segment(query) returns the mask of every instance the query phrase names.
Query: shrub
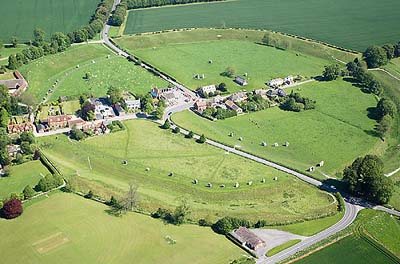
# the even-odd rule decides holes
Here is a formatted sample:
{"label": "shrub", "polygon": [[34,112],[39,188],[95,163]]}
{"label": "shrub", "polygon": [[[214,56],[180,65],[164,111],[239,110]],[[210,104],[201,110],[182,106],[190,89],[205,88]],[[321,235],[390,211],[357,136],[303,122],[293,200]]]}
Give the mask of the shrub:
{"label": "shrub", "polygon": [[21,201],[17,199],[12,199],[4,203],[2,210],[2,214],[4,218],[8,219],[12,219],[17,217],[21,215],[23,211],[23,209]]}
{"label": "shrub", "polygon": [[90,190],[85,196],[84,194],[84,198],[91,199],[93,198],[93,192]]}
{"label": "shrub", "polygon": [[161,127],[163,129],[170,129],[171,125],[169,120],[167,119]]}
{"label": "shrub", "polygon": [[191,138],[189,139],[193,138],[194,134],[193,131],[189,131],[187,135],[184,137],[189,138]]}
{"label": "shrub", "polygon": [[261,228],[267,226],[267,221],[265,220],[260,220],[256,222],[254,226],[256,228]]}
{"label": "shrub", "polygon": [[338,211],[340,211],[341,212],[345,210],[345,204],[344,200],[342,196],[339,192],[335,192],[337,193],[334,193],[334,195],[338,202],[338,209],[337,207]]}
{"label": "shrub", "polygon": [[206,142],[206,137],[204,135],[203,133],[197,141],[198,143],[202,144]]}
{"label": "shrub", "polygon": [[35,194],[35,192],[31,186],[29,185],[28,185],[24,188],[23,193],[25,201],[27,199],[28,199],[32,198]]}
{"label": "shrub", "polygon": [[251,226],[249,221],[247,220],[230,217],[224,217],[212,225],[212,228],[216,233],[226,235],[233,230],[238,228],[241,226],[249,228]]}
{"label": "shrub", "polygon": [[212,226],[212,223],[209,221],[205,219],[200,219],[198,222],[199,226]]}
{"label": "shrub", "polygon": [[178,127],[176,127],[171,131],[176,134],[180,133],[180,128]]}

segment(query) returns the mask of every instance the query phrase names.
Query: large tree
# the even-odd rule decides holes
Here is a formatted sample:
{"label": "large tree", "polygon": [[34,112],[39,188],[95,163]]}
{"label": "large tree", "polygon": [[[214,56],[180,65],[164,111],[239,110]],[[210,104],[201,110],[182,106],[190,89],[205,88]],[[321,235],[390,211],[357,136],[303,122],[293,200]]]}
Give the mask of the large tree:
{"label": "large tree", "polygon": [[8,219],[12,219],[17,217],[21,215],[23,211],[23,209],[22,204],[20,200],[14,198],[4,203],[2,210],[2,214],[4,218]]}
{"label": "large tree", "polygon": [[387,203],[389,200],[393,192],[393,185],[392,181],[388,178],[384,176],[383,171],[383,162],[377,156],[373,155],[368,155],[362,158],[358,158],[354,161],[352,165],[346,168],[343,173],[343,180],[347,185],[348,189],[351,193],[356,195],[361,196],[371,201],[379,203]]}
{"label": "large tree", "polygon": [[44,41],[45,31],[39,28],[35,28],[33,33],[34,37],[34,43],[32,43],[36,46],[40,46]]}
{"label": "large tree", "polygon": [[365,60],[369,68],[377,68],[384,65],[388,63],[387,52],[382,47],[374,46],[368,48],[367,49],[363,54]]}
{"label": "large tree", "polygon": [[339,64],[333,64],[331,65],[325,66],[325,68],[323,72],[323,76],[325,80],[330,81],[337,79],[340,74]]}
{"label": "large tree", "polygon": [[383,118],[386,115],[390,115],[388,116],[394,117],[395,114],[397,110],[396,109],[396,105],[390,99],[386,98],[382,98],[377,104],[376,110],[377,116],[379,120]]}

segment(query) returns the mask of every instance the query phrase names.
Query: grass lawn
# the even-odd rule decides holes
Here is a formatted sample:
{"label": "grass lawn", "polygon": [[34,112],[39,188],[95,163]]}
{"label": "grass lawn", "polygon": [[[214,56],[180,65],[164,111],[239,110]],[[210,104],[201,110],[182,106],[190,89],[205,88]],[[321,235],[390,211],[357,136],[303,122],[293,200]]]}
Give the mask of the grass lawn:
{"label": "grass lawn", "polygon": [[[95,60],[95,63],[91,62],[83,64],[79,68],[75,68],[69,71],[67,76],[62,77],[60,84],[56,87],[54,93],[50,96],[54,101],[61,96],[72,96],[77,97],[84,92],[98,96],[104,96],[110,86],[114,86],[126,91],[130,91],[136,94],[144,94],[150,91],[151,88],[156,86],[163,87],[168,85],[165,81],[153,75],[123,58],[112,54],[111,58],[102,58]],[[90,73],[90,80],[83,79],[86,73]]]}
{"label": "grass lawn", "polygon": [[[0,29],[0,36],[5,43],[10,42],[12,36],[17,36],[20,42],[26,42],[33,39],[33,29],[40,28],[46,32],[46,38],[50,38],[51,34],[55,32],[63,32],[67,33],[88,24],[89,21],[95,10],[99,0],[83,0],[79,1],[71,0],[62,1],[48,0],[33,0],[29,1],[19,0],[3,0],[1,4],[0,15],[0,23],[2,26]],[[18,14],[16,19],[16,12],[18,9]]]}
{"label": "grass lawn", "polygon": [[[88,139],[81,143],[71,142],[64,136],[40,138],[39,143],[43,150],[62,172],[74,182],[79,190],[86,192],[90,190],[109,199],[111,191],[115,190],[117,195],[126,190],[128,182],[133,182],[138,186],[141,198],[140,207],[147,212],[152,212],[159,207],[174,208],[184,198],[192,209],[191,219],[195,220],[204,217],[214,221],[226,215],[241,217],[252,220],[265,219],[270,223],[283,223],[325,214],[334,211],[336,207],[330,196],[295,178],[270,168],[224,152],[207,145],[200,145],[189,139],[158,128],[154,123],[143,120],[125,122],[126,130],[112,134]],[[235,182],[239,182],[240,188],[233,188]],[[199,185],[192,184],[194,179],[198,179]],[[212,188],[205,187],[208,182],[213,184]],[[129,163],[125,166],[121,164],[124,159]],[[250,181],[254,181],[252,186],[245,185]],[[262,178],[266,178],[266,183],[261,183]],[[273,177],[278,177],[278,181],[273,181]],[[225,188],[218,187],[225,183]],[[174,176],[168,176],[172,171]]]}
{"label": "grass lawn", "polygon": [[10,193],[14,192],[18,193],[22,192],[26,185],[33,187],[37,184],[42,177],[41,175],[45,175],[50,172],[44,167],[40,161],[33,161],[11,167],[10,176],[5,178],[0,177],[0,200],[6,198]]}
{"label": "grass lawn", "polygon": [[298,243],[301,242],[301,239],[294,239],[296,240],[292,240],[280,245],[273,248],[269,250],[266,254],[266,256],[270,257],[292,246],[293,246]]}
{"label": "grass lawn", "polygon": [[15,79],[14,74],[13,76],[13,72],[9,71],[3,74],[0,74],[0,80],[2,80]]}
{"label": "grass lawn", "polygon": [[338,263],[342,264],[347,263],[356,264],[360,263],[361,264],[369,263],[373,264],[378,263],[398,263],[396,260],[389,257],[384,254],[381,249],[376,247],[363,238],[355,236],[349,236],[307,257],[295,262],[299,264],[304,263],[310,264],[317,263]]}
{"label": "grass lawn", "polygon": [[72,100],[74,101],[69,101],[61,103],[63,113],[66,114],[75,114],[79,109],[80,111],[81,106],[80,105],[79,100]]}
{"label": "grass lawn", "polygon": [[[340,80],[331,82],[315,82],[294,88],[303,95],[317,101],[316,109],[299,113],[282,111],[277,107],[258,112],[214,122],[200,117],[188,111],[175,114],[173,118],[176,124],[216,140],[232,145],[240,145],[242,149],[266,158],[303,171],[323,160],[325,164],[323,168],[318,168],[314,175],[324,180],[326,174],[333,176],[341,177],[341,173],[344,167],[349,164],[357,157],[374,151],[380,140],[370,134],[377,122],[367,117],[367,108],[376,106],[376,100],[372,95],[366,94],[350,84]],[[261,147],[261,141],[268,142],[268,147]],[[289,147],[280,146],[286,141],[290,143]],[[271,147],[275,142],[279,143],[279,147]],[[234,132],[234,137],[229,137],[230,132]],[[239,141],[238,137],[243,137],[243,141]]]}
{"label": "grass lawn", "polygon": [[396,59],[389,60],[391,61],[385,66],[383,67],[398,78],[400,78],[400,58],[396,58]]}
{"label": "grass lawn", "polygon": [[[15,54],[22,51],[23,50],[29,47],[30,46],[23,45],[19,45],[15,48],[11,47],[5,47],[0,49],[0,60],[7,57],[12,54]],[[8,61],[6,58],[7,64],[8,62]]]}
{"label": "grass lawn", "polygon": [[[0,245],[7,254],[3,254],[2,259],[3,263],[41,263],[128,263],[156,263],[177,263],[228,263],[245,253],[224,237],[216,234],[211,229],[192,225],[175,226],[171,225],[166,225],[159,221],[146,216],[134,213],[128,213],[120,217],[111,216],[106,213],[107,207],[103,205],[72,194],[57,193],[42,201],[36,202],[25,208],[23,215],[16,219],[11,221],[0,219],[0,228],[2,232],[2,239]],[[176,241],[176,245],[168,243],[167,236]]]}
{"label": "grass lawn", "polygon": [[[308,77],[320,75],[325,65],[330,63],[318,58],[305,55],[290,51],[285,51],[274,48],[256,44],[248,41],[221,40],[219,41],[205,41],[196,43],[176,44],[167,45],[155,48],[139,49],[134,51],[134,54],[172,76],[194,90],[198,87],[213,84],[226,83],[228,88],[231,92],[239,90],[244,88],[248,90],[258,89],[265,86],[266,82],[274,78],[283,77],[290,75],[300,75]],[[238,75],[248,74],[248,86],[242,87],[234,83],[232,78],[223,77],[219,74],[224,72],[227,67],[233,67]],[[205,80],[197,80],[192,77],[197,74],[205,74]],[[208,62],[212,59],[212,63]]]}
{"label": "grass lawn", "polygon": [[172,29],[187,28],[207,28],[211,27],[228,28],[242,28],[269,29],[311,38],[349,48],[361,51],[373,44],[396,43],[399,39],[397,25],[400,7],[400,2],[396,0],[387,0],[383,3],[372,0],[356,0],[351,2],[344,0],[331,1],[327,0],[320,1],[312,0],[301,1],[283,0],[278,1],[252,0],[238,0],[217,3],[146,9],[130,11],[125,32],[127,34],[150,32]]}

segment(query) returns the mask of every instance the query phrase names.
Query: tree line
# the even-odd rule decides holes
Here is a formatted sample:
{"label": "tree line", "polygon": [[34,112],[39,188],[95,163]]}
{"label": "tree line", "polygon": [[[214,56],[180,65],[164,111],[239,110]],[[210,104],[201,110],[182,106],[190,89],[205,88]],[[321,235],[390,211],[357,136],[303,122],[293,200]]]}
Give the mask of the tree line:
{"label": "tree line", "polygon": [[127,0],[127,5],[128,9],[135,9],[142,8],[155,7],[169,5],[175,5],[184,4],[195,3],[208,2],[225,1],[223,0]]}
{"label": "tree line", "polygon": [[368,66],[368,68],[377,68],[381,66],[385,65],[392,59],[400,57],[400,42],[396,43],[398,44],[386,44],[382,46],[372,46],[366,49],[363,54],[364,59],[366,62]]}
{"label": "tree line", "polygon": [[128,7],[126,1],[122,2],[118,5],[117,6],[112,16],[109,21],[110,24],[114,26],[120,26],[123,22],[125,18]]}

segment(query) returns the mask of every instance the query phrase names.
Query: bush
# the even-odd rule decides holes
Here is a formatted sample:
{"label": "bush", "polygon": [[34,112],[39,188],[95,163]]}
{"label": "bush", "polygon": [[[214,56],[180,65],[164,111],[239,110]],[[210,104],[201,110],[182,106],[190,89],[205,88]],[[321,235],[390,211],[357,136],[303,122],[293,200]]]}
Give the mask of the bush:
{"label": "bush", "polygon": [[84,198],[91,199],[93,198],[93,192],[90,190],[85,196],[84,194]]}
{"label": "bush", "polygon": [[334,195],[338,202],[338,211],[341,212],[345,210],[345,204],[344,200],[342,196],[339,192],[335,192],[337,193],[334,193]]}
{"label": "bush", "polygon": [[170,129],[171,125],[170,121],[167,119],[161,127],[163,129]]}
{"label": "bush", "polygon": [[249,221],[247,220],[230,217],[224,217],[212,225],[212,228],[216,233],[226,235],[233,230],[234,230],[242,226],[245,227],[249,228],[251,225]]}
{"label": "bush", "polygon": [[187,135],[185,137],[190,139],[193,138],[194,134],[193,131],[189,131]]}
{"label": "bush", "polygon": [[176,127],[171,131],[176,134],[180,133],[180,128],[178,127]]}
{"label": "bush", "polygon": [[28,185],[24,188],[23,193],[24,199],[26,200],[31,198],[35,195],[35,191],[33,189],[30,185]]}
{"label": "bush", "polygon": [[267,221],[265,220],[260,220],[256,222],[254,226],[256,228],[261,228],[267,226]]}
{"label": "bush", "polygon": [[12,199],[4,203],[2,210],[2,216],[7,219],[12,219],[17,217],[21,215],[23,211],[23,209],[21,201],[17,199]]}
{"label": "bush", "polygon": [[212,223],[209,221],[205,219],[200,219],[198,222],[199,226],[212,226]]}
{"label": "bush", "polygon": [[206,142],[206,137],[204,135],[203,133],[197,141],[198,143],[202,144]]}

